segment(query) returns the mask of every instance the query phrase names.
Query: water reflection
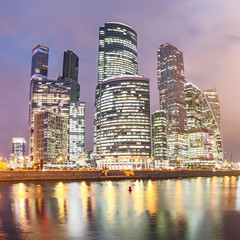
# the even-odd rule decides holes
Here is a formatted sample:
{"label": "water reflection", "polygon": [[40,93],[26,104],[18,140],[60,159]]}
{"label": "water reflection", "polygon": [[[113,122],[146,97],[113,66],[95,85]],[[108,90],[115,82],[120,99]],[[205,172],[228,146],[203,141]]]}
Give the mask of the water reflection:
{"label": "water reflection", "polygon": [[[240,232],[238,225],[240,221],[240,185],[238,177],[177,179],[158,181],[144,180],[116,182],[112,181],[100,182],[64,182],[14,183],[0,183],[0,239],[110,239],[234,239],[238,239]],[[128,186],[132,186],[133,192],[128,192]]]}

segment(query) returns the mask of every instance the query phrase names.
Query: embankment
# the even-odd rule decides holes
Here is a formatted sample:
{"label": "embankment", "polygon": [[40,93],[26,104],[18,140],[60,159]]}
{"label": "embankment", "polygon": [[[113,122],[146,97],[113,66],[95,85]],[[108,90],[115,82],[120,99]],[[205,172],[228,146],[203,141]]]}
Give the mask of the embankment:
{"label": "embankment", "polygon": [[0,182],[13,181],[67,181],[76,180],[74,181],[83,180],[94,180],[98,181],[105,180],[114,180],[137,179],[151,179],[155,180],[159,179],[184,178],[200,177],[227,176],[240,176],[240,171],[187,171],[152,171],[148,170],[144,171],[118,171],[120,170],[114,171],[112,170],[108,172],[106,171],[82,171],[75,170],[71,171],[0,171]]}

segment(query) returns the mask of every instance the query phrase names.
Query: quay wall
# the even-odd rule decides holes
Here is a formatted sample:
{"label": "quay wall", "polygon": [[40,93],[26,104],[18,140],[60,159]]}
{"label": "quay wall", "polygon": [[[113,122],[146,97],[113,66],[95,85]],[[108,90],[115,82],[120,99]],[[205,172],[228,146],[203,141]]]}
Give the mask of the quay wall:
{"label": "quay wall", "polygon": [[0,182],[3,181],[34,181],[61,180],[94,180],[99,179],[102,175],[102,171],[50,171],[29,171],[25,170],[27,171],[0,171]]}
{"label": "quay wall", "polygon": [[134,171],[134,176],[138,178],[149,179],[159,179],[178,178],[183,178],[200,177],[204,177],[223,176],[240,176],[240,171],[153,171],[141,171],[137,170],[139,171]]}
{"label": "quay wall", "polygon": [[120,171],[110,170],[109,174],[105,171],[97,170],[99,171],[83,171],[79,170],[63,171],[23,171],[0,171],[0,182],[11,181],[55,181],[88,180],[114,180],[137,179],[158,179],[183,178],[201,177],[226,176],[240,176],[240,171],[179,171],[155,171],[147,170],[143,171],[139,170],[133,171]]}

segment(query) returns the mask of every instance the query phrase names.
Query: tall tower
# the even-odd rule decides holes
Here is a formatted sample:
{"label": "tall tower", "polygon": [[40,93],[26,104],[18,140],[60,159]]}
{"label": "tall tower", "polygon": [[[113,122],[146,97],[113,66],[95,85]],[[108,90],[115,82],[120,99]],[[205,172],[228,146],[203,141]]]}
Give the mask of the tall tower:
{"label": "tall tower", "polygon": [[72,79],[77,82],[78,82],[78,73],[79,59],[77,55],[73,52],[69,50],[68,50],[64,52],[63,69],[63,76],[64,78],[68,78]]}
{"label": "tall tower", "polygon": [[168,161],[167,150],[167,123],[166,112],[163,110],[156,110],[152,115],[152,155],[154,158],[155,164],[155,168],[166,167]]}
{"label": "tall tower", "polygon": [[138,73],[137,43],[137,35],[135,31],[131,27],[127,25],[122,23],[112,22],[107,22],[103,26],[99,28],[99,44],[98,67],[98,83],[100,83],[106,78],[115,76],[120,75],[133,75]]}
{"label": "tall tower", "polygon": [[220,130],[221,117],[220,114],[220,104],[218,96],[218,93],[216,89],[211,89],[203,92],[202,97],[202,112],[203,116],[202,120],[203,124],[203,127],[208,129],[211,141],[213,151],[213,155],[214,159],[221,160],[223,160],[223,147],[221,135]]}
{"label": "tall tower", "polygon": [[96,109],[97,113],[96,131],[97,129],[97,150],[98,166],[101,167],[107,166],[112,169],[135,168],[140,162],[136,163],[136,160],[143,162],[148,161],[151,156],[150,111],[149,79],[141,76],[125,75],[125,76],[109,78],[97,85]]}
{"label": "tall tower", "polygon": [[37,45],[32,51],[32,58],[31,75],[30,80],[34,79],[36,80],[40,80],[47,79],[48,73],[48,64],[49,48],[41,45]]}
{"label": "tall tower", "polygon": [[166,112],[168,123],[168,157],[170,161],[175,161],[179,159],[179,158],[183,158],[182,154],[183,152],[187,153],[186,145],[187,147],[188,143],[184,140],[188,138],[184,136],[186,128],[186,106],[184,92],[184,85],[185,81],[184,72],[183,53],[171,44],[167,43],[162,45],[161,45],[157,52],[158,62],[157,72],[159,93],[160,101],[160,110],[165,110]]}
{"label": "tall tower", "polygon": [[185,98],[187,113],[187,128],[188,130],[201,128],[202,126],[202,102],[201,93],[200,89],[195,86],[194,84],[190,83],[185,83],[184,86]]}

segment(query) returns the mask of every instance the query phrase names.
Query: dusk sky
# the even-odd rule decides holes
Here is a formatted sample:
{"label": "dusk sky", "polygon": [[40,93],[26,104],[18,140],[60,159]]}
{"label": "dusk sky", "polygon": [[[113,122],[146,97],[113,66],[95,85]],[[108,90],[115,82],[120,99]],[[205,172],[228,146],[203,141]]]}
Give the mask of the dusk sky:
{"label": "dusk sky", "polygon": [[[0,103],[0,156],[8,158],[11,151],[11,137],[28,137],[27,129],[28,121],[28,103],[30,82],[31,52],[36,45],[41,44],[50,48],[49,59],[49,79],[56,79],[62,72],[63,52],[68,49],[73,51],[80,57],[79,76],[79,81],[81,88],[81,101],[86,101],[86,146],[87,150],[91,149],[93,134],[93,121],[95,90],[97,83],[98,33],[98,29],[106,22],[121,22],[129,25],[138,33],[138,50],[139,72],[150,78],[151,86],[151,112],[159,108],[159,104],[157,84],[157,49],[159,45],[168,42],[177,47],[184,55],[186,81],[191,82],[202,90],[216,87],[219,93],[222,118],[221,131],[223,139],[223,147],[225,152],[233,151],[233,160],[240,161],[240,35],[240,2],[236,0],[167,0],[61,0],[11,0],[2,1],[0,11]],[[225,158],[229,157],[226,153]]]}

